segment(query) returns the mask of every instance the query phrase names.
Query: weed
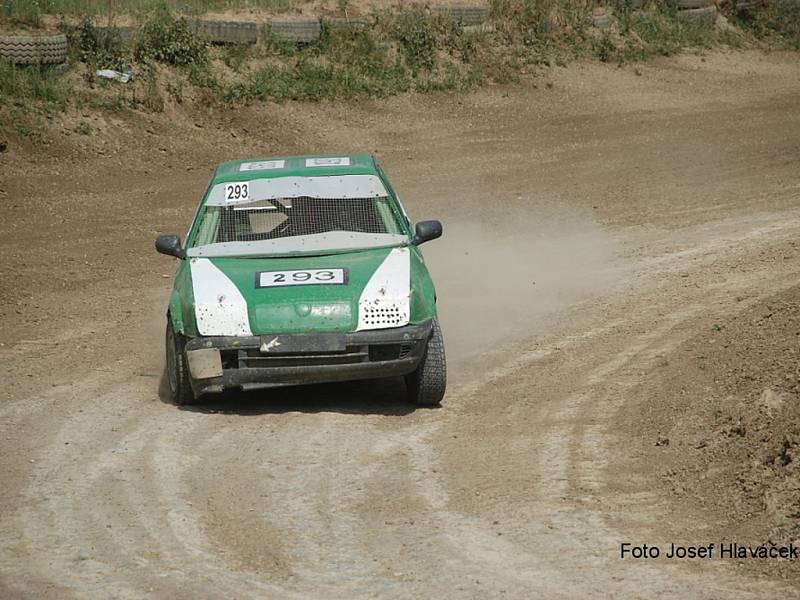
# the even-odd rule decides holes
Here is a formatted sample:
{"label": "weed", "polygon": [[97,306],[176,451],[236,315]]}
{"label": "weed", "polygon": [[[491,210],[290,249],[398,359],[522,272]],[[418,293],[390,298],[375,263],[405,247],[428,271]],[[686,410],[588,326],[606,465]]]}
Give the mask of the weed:
{"label": "weed", "polygon": [[145,13],[158,9],[180,10],[188,14],[200,14],[210,11],[241,8],[260,8],[275,12],[287,12],[294,8],[296,0],[115,0],[111,2],[107,0],[0,0],[0,17],[18,23],[37,24],[42,14],[63,14],[76,16],[89,15],[106,15],[113,11],[120,13],[134,14]]}
{"label": "weed", "polygon": [[259,45],[259,49],[263,55],[271,56],[276,55],[286,57],[291,57],[296,56],[299,52],[299,48],[297,44],[277,37],[272,30],[270,25],[267,23],[262,28]]}
{"label": "weed", "polygon": [[91,128],[88,122],[82,121],[73,129],[74,133],[81,135],[89,135],[91,132]]}
{"label": "weed", "polygon": [[230,44],[223,47],[222,52],[222,59],[225,64],[234,71],[239,72],[242,66],[248,57],[249,53],[249,46],[245,44]]}
{"label": "weed", "polygon": [[605,32],[593,42],[593,55],[602,62],[609,62],[616,55],[617,50],[609,35]]}
{"label": "weed", "polygon": [[39,0],[0,0],[0,17],[6,19],[13,25],[21,24],[26,25],[39,26],[41,17],[46,8],[42,6],[43,2]]}
{"label": "weed", "polygon": [[395,15],[390,25],[392,34],[399,42],[406,63],[415,74],[421,69],[431,69],[435,66],[437,45],[439,35],[436,25],[430,17],[420,9],[415,9],[408,11],[403,11]]}
{"label": "weed", "polygon": [[4,61],[0,61],[0,105],[6,102],[24,105],[33,105],[32,108],[42,109],[46,112],[62,111],[66,108],[70,94],[69,87],[62,78],[54,74],[50,69],[33,66],[27,67],[16,66]]}
{"label": "weed", "polygon": [[800,3],[790,0],[780,0],[767,6],[761,6],[752,19],[740,19],[740,24],[744,26],[759,37],[771,39],[791,49],[800,50]]}
{"label": "weed", "polygon": [[175,102],[179,104],[183,102],[183,89],[184,87],[183,80],[176,77],[173,81],[168,81],[165,88],[167,93]]}
{"label": "weed", "polygon": [[187,22],[184,18],[176,18],[170,12],[163,10],[157,10],[142,25],[139,30],[134,51],[134,56],[137,61],[144,62],[154,61],[179,66],[207,64],[209,58],[208,45]]}
{"label": "weed", "polygon": [[60,29],[67,34],[71,48],[75,49],[76,54],[75,59],[85,63],[94,68],[107,68],[119,70],[125,69],[128,57],[126,49],[118,33],[109,28],[103,29],[96,28],[90,17],[85,17],[78,26],[70,26],[62,21]]}

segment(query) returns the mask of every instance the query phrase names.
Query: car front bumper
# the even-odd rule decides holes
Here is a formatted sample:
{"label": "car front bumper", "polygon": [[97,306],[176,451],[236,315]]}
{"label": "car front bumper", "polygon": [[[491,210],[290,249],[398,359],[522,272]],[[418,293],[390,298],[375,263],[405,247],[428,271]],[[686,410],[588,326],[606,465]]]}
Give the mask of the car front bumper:
{"label": "car front bumper", "polygon": [[420,324],[388,329],[363,331],[350,333],[298,334],[284,334],[253,336],[213,336],[193,338],[187,341],[185,348],[191,383],[195,395],[221,392],[226,389],[237,388],[245,389],[375,378],[406,375],[416,369],[423,355],[432,331],[432,320]]}

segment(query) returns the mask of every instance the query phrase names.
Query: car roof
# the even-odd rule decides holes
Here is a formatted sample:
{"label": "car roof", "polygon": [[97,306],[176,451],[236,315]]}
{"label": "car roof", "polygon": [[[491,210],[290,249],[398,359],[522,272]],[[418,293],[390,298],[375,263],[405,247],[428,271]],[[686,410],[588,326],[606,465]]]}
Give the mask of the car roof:
{"label": "car roof", "polygon": [[311,155],[258,158],[230,161],[217,166],[212,179],[212,185],[227,182],[244,180],[298,176],[304,177],[315,176],[361,174],[378,175],[377,164],[372,155],[366,154],[359,154],[349,155],[342,154],[338,155]]}

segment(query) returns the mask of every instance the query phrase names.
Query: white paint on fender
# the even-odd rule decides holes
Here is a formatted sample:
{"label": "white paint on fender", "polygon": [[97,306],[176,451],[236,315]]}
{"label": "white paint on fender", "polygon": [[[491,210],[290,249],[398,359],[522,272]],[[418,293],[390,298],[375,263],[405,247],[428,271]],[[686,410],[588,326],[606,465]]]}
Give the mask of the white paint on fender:
{"label": "white paint on fender", "polygon": [[381,329],[404,326],[408,324],[410,317],[410,254],[408,248],[395,248],[387,256],[368,281],[359,299],[359,318],[357,330]]}
{"label": "white paint on fender", "polygon": [[200,258],[191,258],[190,265],[195,304],[195,313],[199,335],[240,336],[252,334],[250,327],[246,301],[234,283],[208,259]]}

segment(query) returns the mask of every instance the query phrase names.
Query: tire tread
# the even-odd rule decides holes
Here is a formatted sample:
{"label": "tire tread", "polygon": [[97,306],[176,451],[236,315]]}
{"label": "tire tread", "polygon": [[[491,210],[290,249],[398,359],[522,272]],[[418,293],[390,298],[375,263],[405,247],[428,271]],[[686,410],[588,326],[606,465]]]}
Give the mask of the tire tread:
{"label": "tire tread", "polygon": [[422,359],[416,371],[406,376],[406,383],[410,399],[419,406],[436,406],[441,403],[446,389],[446,363],[445,350],[442,332],[438,320],[434,318],[433,325],[433,330]]}

